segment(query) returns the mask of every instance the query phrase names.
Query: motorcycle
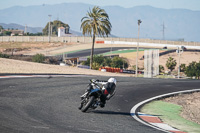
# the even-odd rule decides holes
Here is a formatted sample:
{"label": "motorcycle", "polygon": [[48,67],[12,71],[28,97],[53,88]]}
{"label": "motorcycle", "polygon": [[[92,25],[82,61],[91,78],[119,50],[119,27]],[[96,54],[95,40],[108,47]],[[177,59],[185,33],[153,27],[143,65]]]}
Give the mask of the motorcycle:
{"label": "motorcycle", "polygon": [[101,102],[100,101],[100,97],[102,94],[102,86],[99,84],[94,81],[96,80],[90,80],[91,83],[89,84],[93,86],[94,87],[91,87],[88,89],[86,91],[81,97],[81,104],[79,108],[82,112],[86,112],[89,109],[95,109],[99,106]]}

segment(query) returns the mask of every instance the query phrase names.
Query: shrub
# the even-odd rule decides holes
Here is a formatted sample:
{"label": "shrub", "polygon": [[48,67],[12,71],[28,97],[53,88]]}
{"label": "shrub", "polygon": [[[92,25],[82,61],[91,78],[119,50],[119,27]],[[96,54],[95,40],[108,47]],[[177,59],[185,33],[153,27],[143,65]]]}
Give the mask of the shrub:
{"label": "shrub", "polygon": [[195,77],[196,79],[200,79],[200,61],[199,63],[195,62],[193,62],[189,64],[190,65],[186,67],[186,69],[185,74],[189,77]]}
{"label": "shrub", "polygon": [[44,62],[45,58],[46,57],[42,54],[37,54],[32,57],[32,61],[35,62],[41,63]]}
{"label": "shrub", "polygon": [[4,54],[0,52],[0,58],[9,58],[10,56],[6,54]]}
{"label": "shrub", "polygon": [[[102,55],[94,55],[93,60],[93,64],[92,68],[94,69],[98,69],[100,67],[105,66],[119,68],[124,68],[122,67],[127,68],[128,66],[128,62],[125,60],[119,57],[115,57],[111,59],[112,58],[106,57],[105,57]],[[90,58],[88,58],[87,61],[82,62],[83,65],[88,65],[89,67],[90,63]]]}
{"label": "shrub", "polygon": [[164,67],[161,65],[159,65],[159,71],[161,74],[164,70]]}
{"label": "shrub", "polygon": [[103,66],[111,66],[112,60],[111,58],[107,57],[104,59]]}
{"label": "shrub", "polygon": [[169,71],[173,71],[173,69],[175,69],[176,64],[177,66],[176,60],[173,59],[175,58],[169,57],[166,64],[167,68],[171,70]]}
{"label": "shrub", "polygon": [[[136,71],[136,65],[133,65],[132,68],[132,70]],[[138,70],[144,70],[144,67],[138,67]]]}
{"label": "shrub", "polygon": [[53,57],[48,57],[50,58],[46,58],[45,63],[50,64],[59,64],[59,62],[57,58]]}
{"label": "shrub", "polygon": [[181,64],[180,67],[180,72],[185,72],[186,70],[186,64]]}
{"label": "shrub", "polygon": [[123,59],[119,57],[115,56],[112,60],[111,65],[111,67],[120,68],[128,68],[128,64],[127,61],[126,61]]}
{"label": "shrub", "polygon": [[82,64],[83,65],[91,66],[90,65],[90,58],[87,58],[87,61],[83,61]]}

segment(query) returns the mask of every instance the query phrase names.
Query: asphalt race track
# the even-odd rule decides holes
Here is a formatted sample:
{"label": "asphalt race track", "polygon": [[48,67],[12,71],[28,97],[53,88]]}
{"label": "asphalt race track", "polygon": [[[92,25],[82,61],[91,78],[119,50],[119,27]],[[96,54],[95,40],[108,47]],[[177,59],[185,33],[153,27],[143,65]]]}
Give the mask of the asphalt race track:
{"label": "asphalt race track", "polygon": [[[91,53],[91,49],[85,49],[87,50],[83,50],[72,53],[67,54],[68,57],[80,57],[89,56]],[[94,50],[94,54],[102,54],[108,52],[110,52],[111,50],[111,48],[95,48]],[[114,47],[113,46],[112,51],[115,51],[122,49],[137,49],[133,47]],[[142,49],[144,49],[143,47]]]}
{"label": "asphalt race track", "polygon": [[117,91],[115,96],[111,100],[107,102],[106,107],[102,109],[98,107],[96,111],[91,111],[88,113],[82,113],[78,108],[80,101],[80,95],[83,94],[85,89],[91,78],[98,78],[102,80],[107,80],[109,77],[74,77],[70,78],[64,77],[47,78],[43,77],[44,78],[22,78],[0,79],[0,129],[1,133],[160,133],[161,131],[148,127],[136,121],[131,117],[129,112],[134,105],[144,100],[161,94],[184,90],[195,89],[200,88],[200,82],[196,80],[182,80],[160,79],[131,78],[117,77]]}

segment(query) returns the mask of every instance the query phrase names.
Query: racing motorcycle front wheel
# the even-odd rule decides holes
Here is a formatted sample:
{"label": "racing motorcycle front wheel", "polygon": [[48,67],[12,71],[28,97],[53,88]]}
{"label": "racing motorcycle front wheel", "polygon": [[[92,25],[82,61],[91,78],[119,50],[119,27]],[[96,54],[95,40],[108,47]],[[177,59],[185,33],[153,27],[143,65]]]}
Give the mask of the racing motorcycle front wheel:
{"label": "racing motorcycle front wheel", "polygon": [[83,106],[81,109],[82,112],[86,112],[92,105],[95,99],[95,97],[93,96],[88,97],[90,98],[86,98],[88,99],[84,101]]}

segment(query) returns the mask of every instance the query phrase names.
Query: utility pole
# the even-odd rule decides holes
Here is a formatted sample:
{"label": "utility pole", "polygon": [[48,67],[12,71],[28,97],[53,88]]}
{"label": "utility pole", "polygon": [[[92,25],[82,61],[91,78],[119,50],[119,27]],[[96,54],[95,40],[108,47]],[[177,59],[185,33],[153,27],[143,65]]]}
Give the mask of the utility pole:
{"label": "utility pole", "polygon": [[25,26],[25,35],[27,35],[27,23]]}
{"label": "utility pole", "polygon": [[165,40],[165,28],[166,28],[164,23],[164,21],[162,26],[161,24],[162,28],[163,40]]}
{"label": "utility pole", "polygon": [[51,36],[51,16],[53,15],[48,15],[50,19],[49,24],[49,30],[48,37],[49,35],[49,40],[48,40],[50,44]]}
{"label": "utility pole", "polygon": [[52,36],[53,25],[51,25],[51,29],[50,36]]}
{"label": "utility pole", "polygon": [[112,51],[112,46],[114,42],[112,41],[111,40],[111,45],[110,54],[110,58],[112,58],[112,53],[113,49]]}
{"label": "utility pole", "polygon": [[183,52],[184,48],[180,47],[182,48],[177,47],[177,51],[176,51],[178,55],[178,79],[180,79],[180,59],[181,55]]}
{"label": "utility pole", "polygon": [[136,63],[136,78],[138,75],[138,58],[139,44],[139,39],[140,27],[140,23],[142,23],[142,22],[139,18],[138,23],[138,39],[137,46],[137,50]]}

